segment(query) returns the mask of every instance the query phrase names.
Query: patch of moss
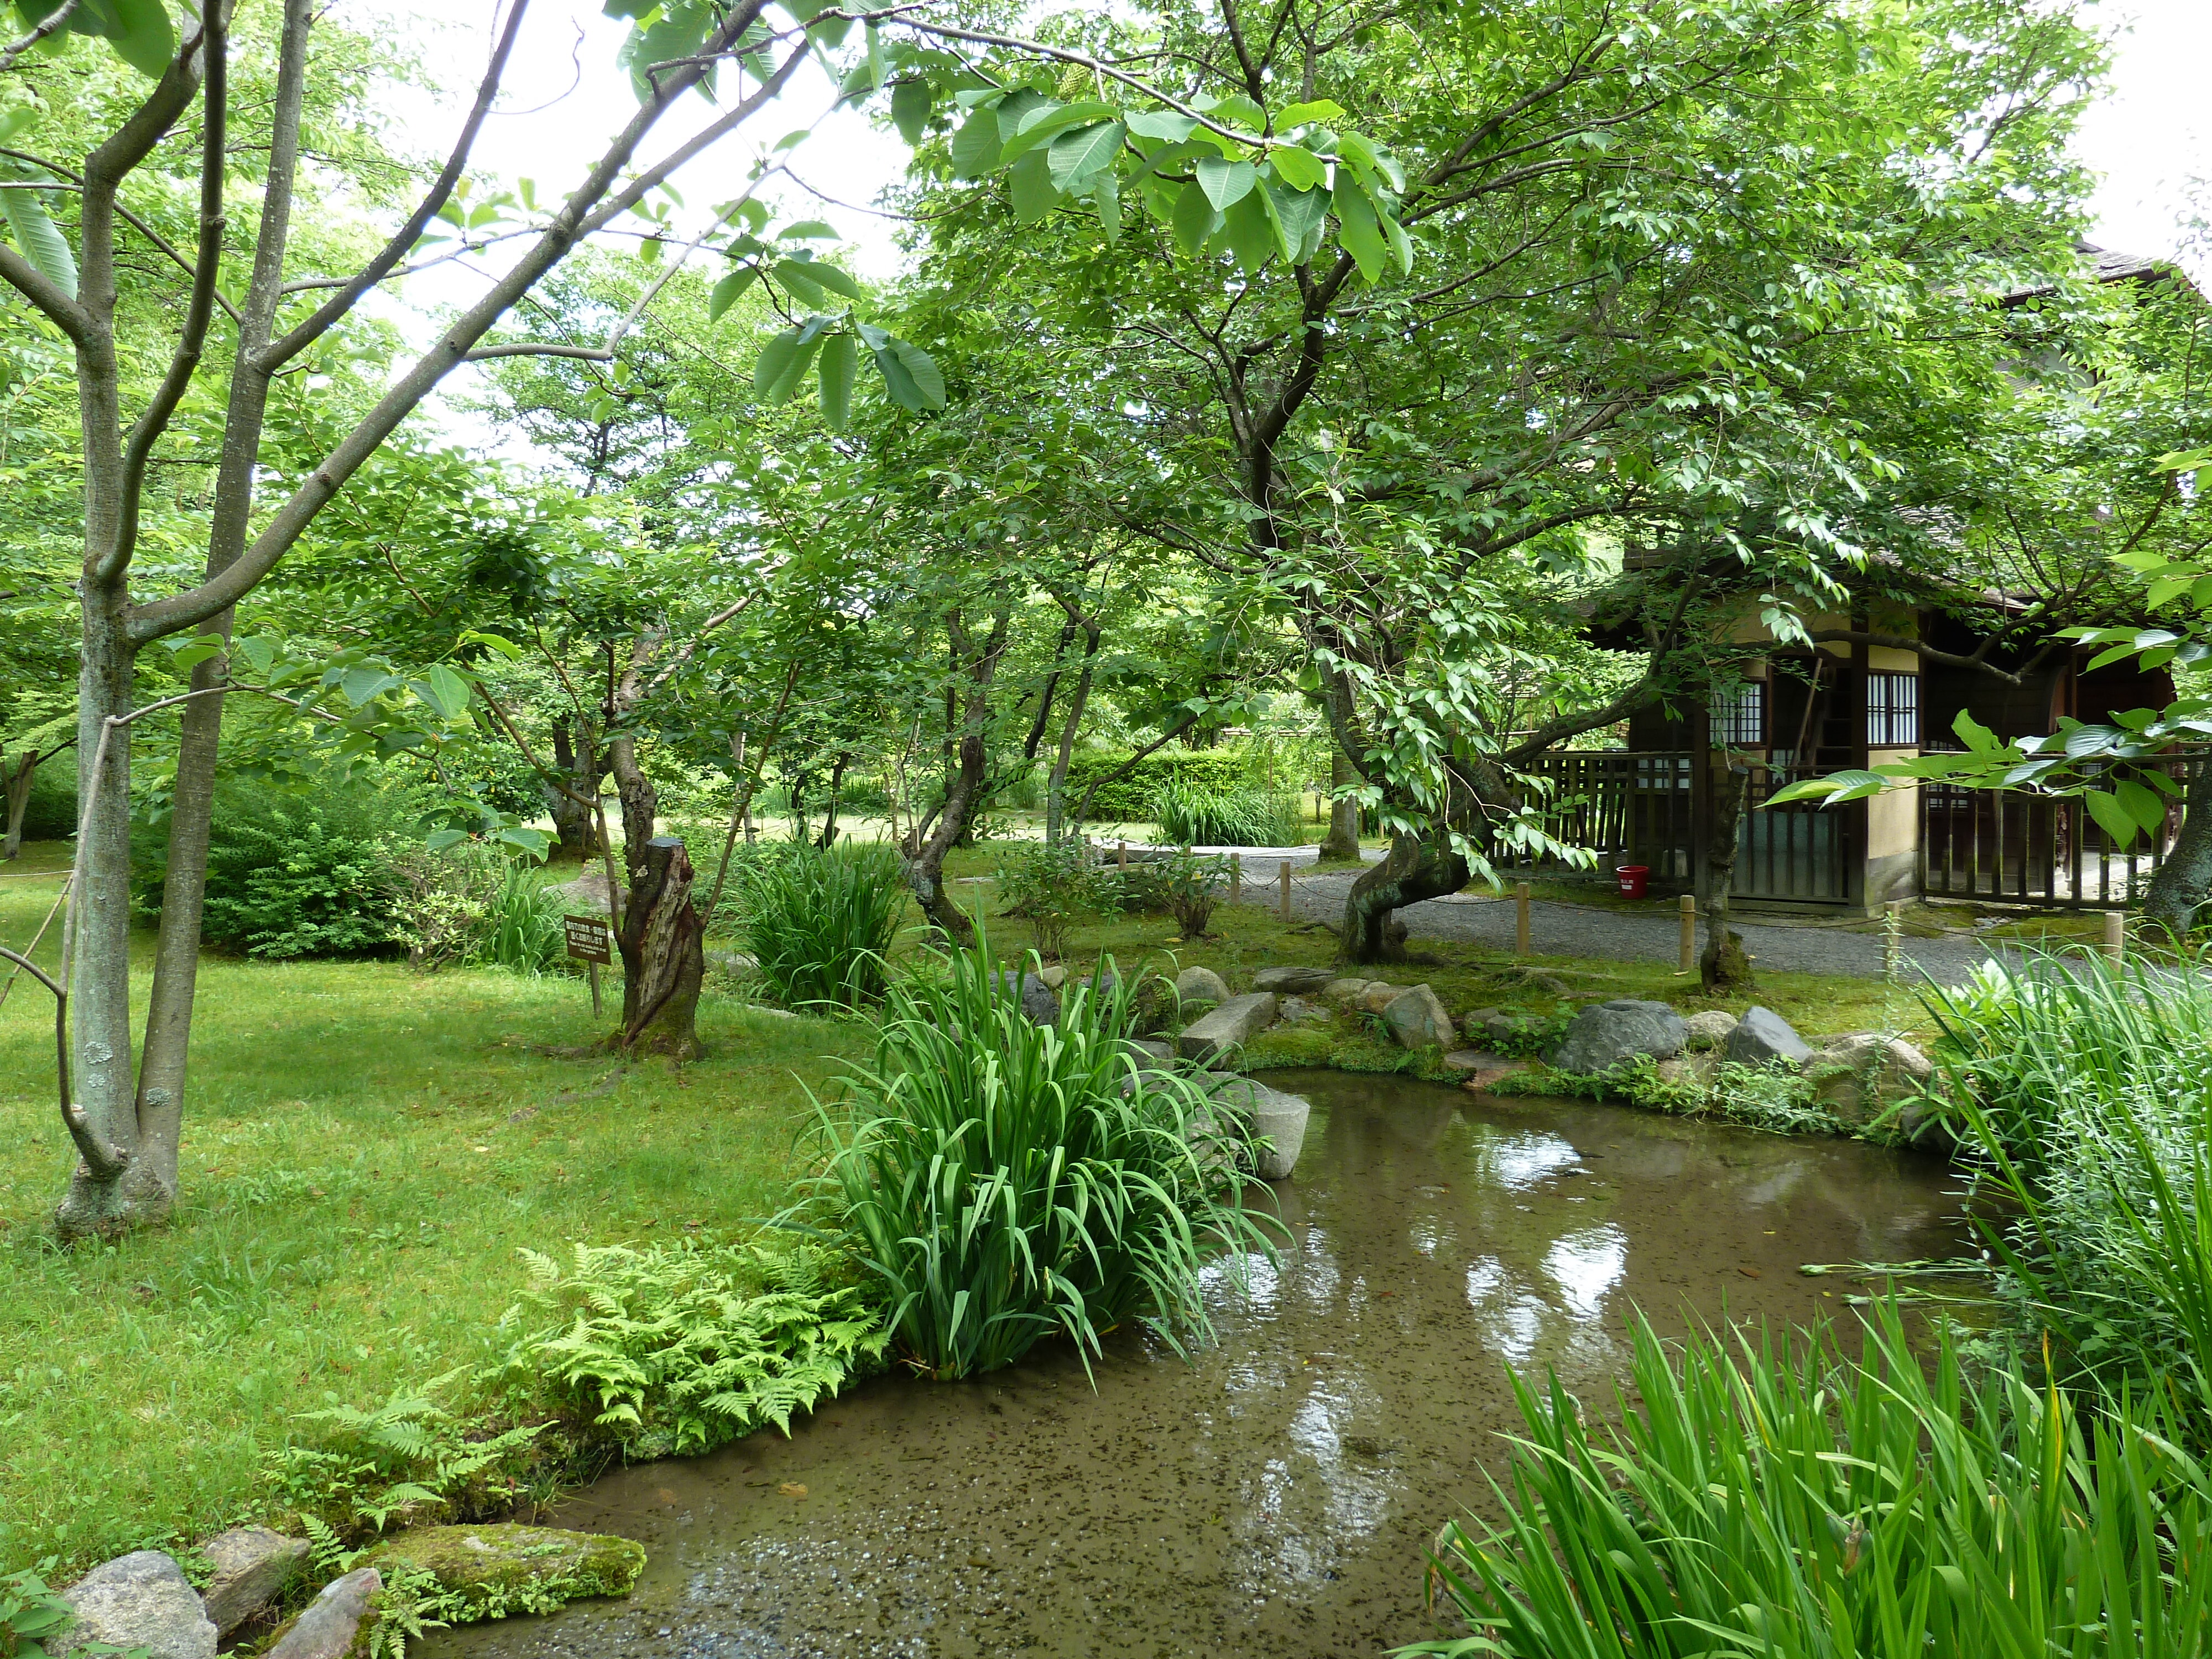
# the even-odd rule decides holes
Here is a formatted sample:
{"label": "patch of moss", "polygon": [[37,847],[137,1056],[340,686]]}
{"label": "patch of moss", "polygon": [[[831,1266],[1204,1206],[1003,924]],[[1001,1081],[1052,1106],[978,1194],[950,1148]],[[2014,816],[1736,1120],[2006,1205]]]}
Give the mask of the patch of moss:
{"label": "patch of moss", "polygon": [[428,1527],[403,1533],[363,1553],[359,1563],[377,1567],[386,1578],[363,1630],[389,1623],[411,1633],[433,1625],[471,1623],[526,1613],[547,1613],[580,1598],[629,1595],[647,1560],[642,1545],[617,1536],[507,1523]]}

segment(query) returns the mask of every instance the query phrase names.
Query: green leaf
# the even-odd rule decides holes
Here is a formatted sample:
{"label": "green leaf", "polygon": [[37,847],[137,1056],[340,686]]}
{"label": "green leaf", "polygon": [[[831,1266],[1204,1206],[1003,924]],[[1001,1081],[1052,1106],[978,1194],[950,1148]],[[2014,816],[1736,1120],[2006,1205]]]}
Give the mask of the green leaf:
{"label": "green leaf", "polygon": [[720,280],[710,292],[708,302],[708,316],[710,323],[720,319],[759,277],[758,267],[744,265],[733,270]]}
{"label": "green leaf", "polygon": [[1283,146],[1269,150],[1267,161],[1277,177],[1294,190],[1303,191],[1317,189],[1326,183],[1327,176],[1326,165],[1310,152],[1296,146]]}
{"label": "green leaf", "polygon": [[806,32],[810,39],[824,46],[833,49],[842,45],[848,33],[853,20],[849,17],[835,15],[817,16],[817,20],[807,24]]}
{"label": "green leaf", "polygon": [[1091,100],[1072,104],[1042,106],[1024,117],[1015,136],[1005,143],[1001,158],[1009,161],[1034,149],[1042,149],[1059,134],[1069,129],[1115,118],[1118,113],[1112,106]]}
{"label": "green leaf", "polygon": [[349,702],[357,708],[365,706],[382,693],[400,684],[399,679],[390,672],[370,667],[357,667],[345,671],[339,681],[340,689]]}
{"label": "green leaf", "polygon": [[932,91],[927,81],[914,79],[902,82],[894,88],[890,102],[890,113],[895,127],[909,146],[920,143],[925,133],[935,103]]}
{"label": "green leaf", "polygon": [[1332,198],[1339,225],[1339,240],[1354,259],[1364,279],[1371,285],[1382,280],[1390,250],[1373,206],[1350,169],[1339,168]]}
{"label": "green leaf", "polygon": [[266,676],[276,656],[276,647],[272,641],[263,636],[245,636],[234,641],[233,647],[234,653],[244,656],[257,673]]}
{"label": "green leaf", "polygon": [[166,72],[176,51],[176,40],[164,0],[111,0],[117,27],[102,32],[109,35],[114,52],[128,64],[150,78],[158,79]]}
{"label": "green leaf", "polygon": [[2108,792],[2085,791],[2081,797],[2092,817],[2117,846],[2125,847],[2131,843],[2139,831],[2134,817],[2117,797]]}
{"label": "green leaf", "polygon": [[1195,180],[1184,185],[1176,204],[1172,231],[1178,245],[1187,255],[1197,257],[1221,223],[1221,216],[1208,198],[1201,185]]}
{"label": "green leaf", "polygon": [[805,220],[787,226],[777,231],[776,237],[780,240],[839,240],[842,239],[835,228],[826,222],[819,220]]}
{"label": "green leaf", "polygon": [[1342,106],[1327,98],[1290,105],[1275,116],[1273,125],[1279,131],[1309,124],[1341,119],[1346,112]]}
{"label": "green leaf", "polygon": [[1035,111],[1058,103],[1031,88],[1020,88],[1009,94],[995,106],[994,118],[1000,144],[1010,143],[1021,130],[1026,118]]}
{"label": "green leaf", "polygon": [[1265,186],[1271,207],[1290,251],[1285,257],[1293,264],[1302,264],[1310,259],[1326,222],[1328,196],[1322,190],[1293,190],[1275,180],[1267,180]]}
{"label": "green leaf", "polygon": [[34,191],[9,190],[0,192],[0,213],[4,213],[15,243],[27,261],[73,299],[77,294],[77,269],[69,244]]}
{"label": "green leaf", "polygon": [[1270,255],[1278,252],[1278,234],[1263,191],[1249,191],[1232,205],[1224,216],[1224,228],[1229,246],[1240,267],[1249,275],[1259,271]]}
{"label": "green leaf", "polygon": [[1022,226],[1037,222],[1048,214],[1060,196],[1051,176],[1047,152],[1033,149],[1016,161],[1009,172],[1009,187],[1015,222]]}
{"label": "green leaf", "polygon": [[755,394],[771,405],[788,402],[804,376],[818,344],[818,335],[810,335],[804,328],[794,327],[778,334],[763,347],[755,366],[753,382]]}
{"label": "green leaf", "polygon": [[827,336],[823,341],[819,358],[820,404],[825,425],[833,432],[844,432],[849,422],[852,398],[858,368],[859,342],[849,332]]}
{"label": "green leaf", "polygon": [[1126,130],[1119,121],[1109,121],[1096,125],[1064,131],[1054,139],[1048,152],[1048,162],[1053,183],[1061,191],[1072,192],[1087,186],[1081,183],[1093,173],[1110,167],[1121,147]]}
{"label": "green leaf", "polygon": [[1136,112],[1123,118],[1128,131],[1136,136],[1180,143],[1198,129],[1199,121],[1189,116],[1167,112]]}
{"label": "green leaf", "polygon": [[998,117],[994,107],[983,107],[971,113],[956,133],[951,145],[951,156],[955,177],[970,179],[983,177],[999,164],[1001,150]]}
{"label": "green leaf", "polygon": [[2116,782],[2114,787],[2118,799],[2130,818],[2146,832],[2154,832],[2164,823],[2166,810],[2166,799],[2155,791],[2137,781],[2123,779]]}
{"label": "green leaf", "polygon": [[465,713],[470,704],[471,694],[468,682],[447,665],[438,664],[432,666],[425,676],[428,694],[426,699],[443,717],[451,720]]}
{"label": "green leaf", "polygon": [[481,644],[512,661],[520,661],[524,654],[522,647],[507,638],[489,632],[472,629],[462,630],[456,643],[463,645]]}
{"label": "green leaf", "polygon": [[434,853],[443,852],[469,839],[465,831],[448,828],[432,831],[425,837],[425,845],[428,850]]}
{"label": "green leaf", "polygon": [[501,828],[495,839],[501,843],[520,848],[542,860],[549,853],[553,843],[553,836],[550,832],[523,824],[510,824]]}
{"label": "green leaf", "polygon": [[1098,212],[1104,236],[1109,247],[1118,244],[1121,227],[1121,212],[1118,179],[1111,167],[1099,170],[1092,181],[1091,191],[1093,200]]}
{"label": "green leaf", "polygon": [[197,641],[179,647],[173,652],[172,665],[179,673],[188,672],[201,663],[222,654],[223,648],[220,640],[212,641]]}
{"label": "green leaf", "polygon": [[1197,162],[1194,170],[1196,180],[1214,210],[1224,212],[1251,191],[1256,180],[1256,170],[1251,162],[1206,156]]}
{"label": "green leaf", "polygon": [[775,266],[775,276],[813,306],[826,304],[825,294],[833,294],[857,301],[864,296],[858,281],[842,270],[818,261],[783,260]]}
{"label": "green leaf", "polygon": [[886,336],[880,336],[881,344],[872,340],[872,355],[891,398],[913,413],[944,405],[945,392],[941,375],[933,360],[926,352],[907,342]]}

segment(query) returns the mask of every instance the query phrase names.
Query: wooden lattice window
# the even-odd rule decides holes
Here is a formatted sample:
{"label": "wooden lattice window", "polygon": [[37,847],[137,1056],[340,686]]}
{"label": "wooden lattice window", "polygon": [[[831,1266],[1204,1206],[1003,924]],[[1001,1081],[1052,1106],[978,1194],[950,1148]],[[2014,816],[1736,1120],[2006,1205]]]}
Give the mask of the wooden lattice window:
{"label": "wooden lattice window", "polygon": [[1867,676],[1867,744],[1869,748],[1917,748],[1920,742],[1919,677],[1916,673],[1878,671]]}
{"label": "wooden lattice window", "polygon": [[1729,690],[1716,692],[1710,708],[1710,727],[1713,744],[1741,748],[1759,748],[1766,744],[1767,713],[1766,686],[1763,681],[1746,681]]}

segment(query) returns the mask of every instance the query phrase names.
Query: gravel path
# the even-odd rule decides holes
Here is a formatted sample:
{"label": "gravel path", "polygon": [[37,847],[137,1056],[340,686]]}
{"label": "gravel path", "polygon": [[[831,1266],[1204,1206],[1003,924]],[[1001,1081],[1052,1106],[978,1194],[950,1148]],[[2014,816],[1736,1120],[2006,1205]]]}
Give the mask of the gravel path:
{"label": "gravel path", "polygon": [[[1539,901],[1531,903],[1532,945],[1535,954],[1672,963],[1679,961],[1680,916],[1669,901],[1655,901],[1649,913]],[[1770,970],[1879,979],[1882,973],[1883,939],[1877,933],[1847,931],[1832,921],[1738,923],[1747,951],[1759,966]],[[1286,860],[1292,866],[1292,910],[1301,919],[1337,922],[1357,872],[1347,868],[1314,869],[1318,849],[1310,847],[1262,849],[1198,848],[1238,857],[1243,864],[1243,896],[1245,903],[1273,908],[1279,904],[1279,867]],[[1510,898],[1458,893],[1402,909],[1411,937],[1470,941],[1510,950],[1515,943],[1516,909]],[[1941,984],[1955,984],[1992,954],[1984,944],[1969,936],[1904,939],[1901,948],[1910,963]]]}

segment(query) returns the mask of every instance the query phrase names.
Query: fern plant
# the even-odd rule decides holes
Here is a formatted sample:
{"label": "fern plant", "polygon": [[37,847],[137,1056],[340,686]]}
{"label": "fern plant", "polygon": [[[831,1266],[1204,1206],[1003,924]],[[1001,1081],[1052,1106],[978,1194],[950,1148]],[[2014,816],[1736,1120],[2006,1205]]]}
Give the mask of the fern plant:
{"label": "fern plant", "polygon": [[507,1382],[532,1403],[585,1418],[592,1432],[613,1439],[629,1459],[696,1455],[770,1424],[788,1433],[791,1419],[880,1363],[886,1337],[858,1289],[824,1283],[820,1252],[771,1253],[751,1247],[696,1243],[648,1249],[574,1244],[567,1269],[549,1256],[525,1251],[534,1283],[502,1322],[516,1332],[502,1370]]}
{"label": "fern plant", "polygon": [[523,1492],[540,1424],[492,1431],[480,1420],[458,1418],[434,1398],[463,1376],[457,1369],[366,1410],[340,1403],[299,1415],[299,1420],[322,1425],[322,1445],[289,1445],[275,1455],[270,1473],[279,1492],[304,1512],[334,1517],[333,1538],[381,1531],[393,1514],[444,1509],[461,1519],[509,1504]]}

